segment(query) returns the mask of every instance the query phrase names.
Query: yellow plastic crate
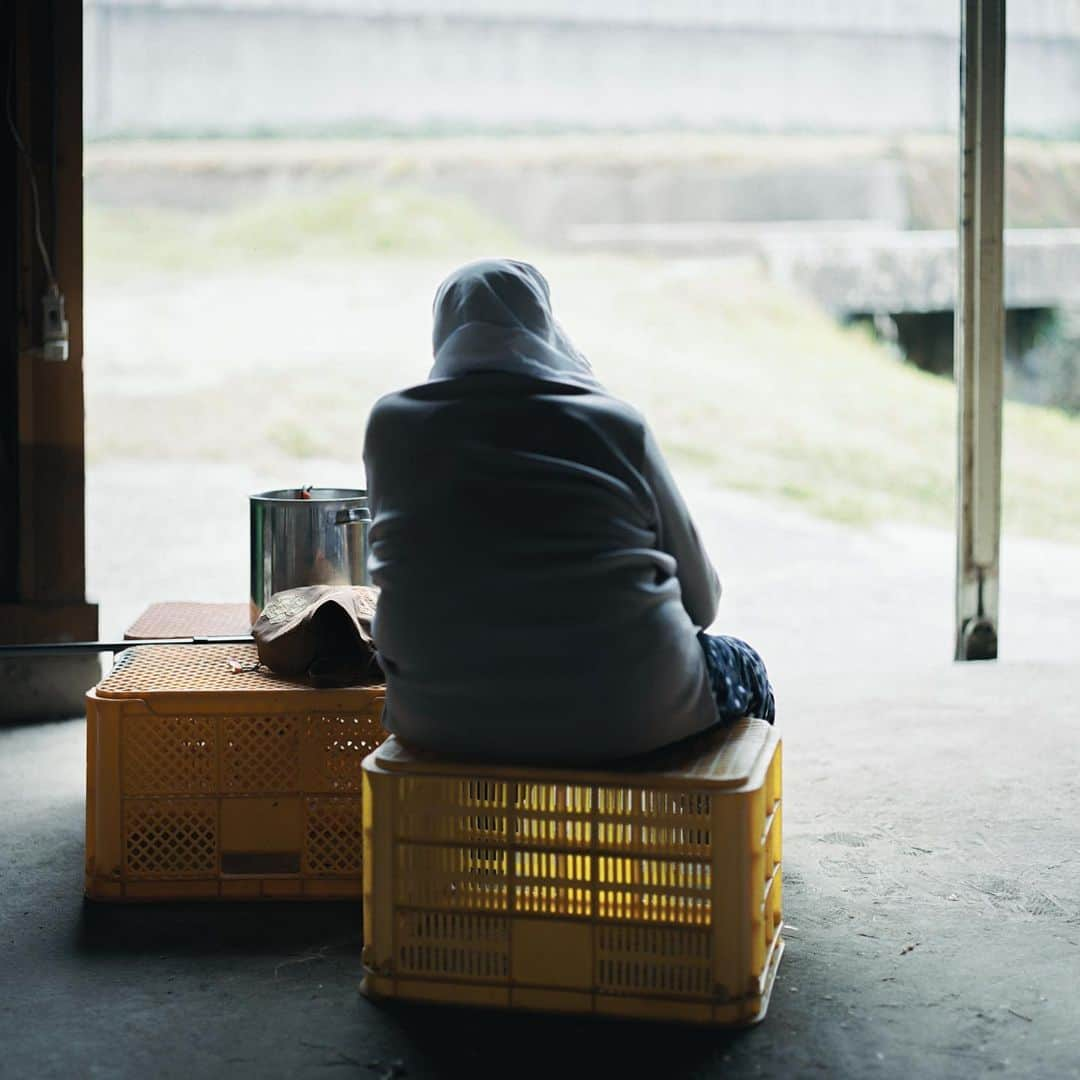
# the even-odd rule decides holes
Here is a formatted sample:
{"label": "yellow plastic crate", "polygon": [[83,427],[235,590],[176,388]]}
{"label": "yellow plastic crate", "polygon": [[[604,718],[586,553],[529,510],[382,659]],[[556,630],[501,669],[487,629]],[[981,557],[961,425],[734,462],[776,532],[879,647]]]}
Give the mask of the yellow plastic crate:
{"label": "yellow plastic crate", "polygon": [[781,742],[773,727],[760,720],[746,720],[621,770],[575,770],[452,763],[414,752],[392,737],[364,761],[364,989],[370,996],[730,1025],[752,1023],[763,1018],[782,953]]}
{"label": "yellow plastic crate", "polygon": [[380,723],[384,693],[382,687],[317,690],[263,671],[231,673],[227,658],[253,663],[257,658],[254,645],[178,645],[136,647],[121,654],[111,672],[87,697],[86,894],[93,899],[135,901],[190,899],[356,899],[362,895],[362,760],[386,737]]}

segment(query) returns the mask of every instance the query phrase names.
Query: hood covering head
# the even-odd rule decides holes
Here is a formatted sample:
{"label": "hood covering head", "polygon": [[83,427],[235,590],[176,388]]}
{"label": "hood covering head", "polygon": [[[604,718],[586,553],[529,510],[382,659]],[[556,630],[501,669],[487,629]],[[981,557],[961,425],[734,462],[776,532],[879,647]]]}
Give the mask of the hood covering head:
{"label": "hood covering head", "polygon": [[431,378],[447,378],[482,372],[504,372],[595,387],[596,382],[587,359],[575,348],[552,315],[548,282],[534,266],[510,259],[489,259],[466,264],[450,274],[437,291],[433,307],[433,348],[435,360]]}

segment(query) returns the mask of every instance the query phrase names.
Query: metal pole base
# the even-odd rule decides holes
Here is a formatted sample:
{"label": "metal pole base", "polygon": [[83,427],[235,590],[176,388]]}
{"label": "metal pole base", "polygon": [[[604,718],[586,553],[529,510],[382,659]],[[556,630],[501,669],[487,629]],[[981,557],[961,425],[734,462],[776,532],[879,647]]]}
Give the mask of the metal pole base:
{"label": "metal pole base", "polygon": [[957,652],[957,659],[967,661],[996,660],[998,655],[998,640],[996,628],[989,620],[982,618],[974,618],[966,621],[962,627]]}

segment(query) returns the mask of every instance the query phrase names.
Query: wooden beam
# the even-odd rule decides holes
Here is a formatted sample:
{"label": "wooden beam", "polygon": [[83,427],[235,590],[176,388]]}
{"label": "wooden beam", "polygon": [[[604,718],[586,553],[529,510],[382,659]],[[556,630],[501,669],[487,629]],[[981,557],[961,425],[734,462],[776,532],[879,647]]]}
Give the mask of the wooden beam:
{"label": "wooden beam", "polygon": [[18,594],[19,569],[18,516],[18,424],[19,408],[17,374],[19,346],[19,321],[16,314],[20,258],[19,246],[20,220],[19,161],[17,149],[7,128],[6,117],[7,98],[12,86],[15,51],[15,21],[13,8],[3,6],[0,10],[0,67],[3,73],[3,93],[5,114],[0,134],[0,263],[0,301],[5,307],[5,317],[0,323],[3,333],[0,356],[0,601],[14,601]]}
{"label": "wooden beam", "polygon": [[1004,327],[1003,273],[1004,179],[1005,0],[962,0],[959,237],[959,286],[955,320],[955,370],[958,393],[958,466],[955,655],[957,660],[994,659],[998,654],[998,623]]}
{"label": "wooden beam", "polygon": [[[14,64],[12,111],[21,140],[29,152],[30,165],[16,153],[5,153],[2,160],[16,196],[17,216],[12,228],[4,230],[5,255],[14,265],[13,286],[2,301],[15,316],[15,334],[0,359],[1,379],[16,390],[13,415],[0,418],[5,425],[0,472],[5,487],[0,600],[5,617],[0,622],[0,643],[28,630],[58,640],[97,630],[97,608],[85,602],[85,480],[84,473],[82,173],[82,7],[64,0],[18,0],[5,8],[3,19]],[[67,361],[49,361],[42,356],[42,299],[50,282],[36,237],[38,227],[64,300],[71,335]],[[36,222],[29,168],[37,182],[40,211]],[[13,142],[5,120],[5,142]]]}

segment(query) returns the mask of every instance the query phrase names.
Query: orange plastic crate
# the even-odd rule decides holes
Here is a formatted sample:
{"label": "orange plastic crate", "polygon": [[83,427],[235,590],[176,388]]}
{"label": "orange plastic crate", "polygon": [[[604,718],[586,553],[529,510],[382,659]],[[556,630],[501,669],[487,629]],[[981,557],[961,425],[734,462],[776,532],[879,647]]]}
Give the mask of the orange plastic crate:
{"label": "orange plastic crate", "polygon": [[250,664],[257,659],[254,645],[171,645],[133,648],[121,654],[110,674],[87,697],[86,893],[90,898],[108,900],[359,898],[362,892],[362,759],[386,737],[380,723],[384,693],[381,687],[320,690],[261,671],[233,674],[225,661],[231,657]]}
{"label": "orange plastic crate", "polygon": [[746,1024],[763,1018],[782,953],[781,741],[773,728],[761,720],[746,720],[620,770],[571,770],[454,763],[411,752],[393,737],[364,761],[364,986],[369,995],[473,1005],[605,1014],[712,1024]]}
{"label": "orange plastic crate", "polygon": [[125,639],[144,639],[205,636],[238,636],[250,633],[252,623],[248,603],[159,602],[149,606],[124,632]]}

